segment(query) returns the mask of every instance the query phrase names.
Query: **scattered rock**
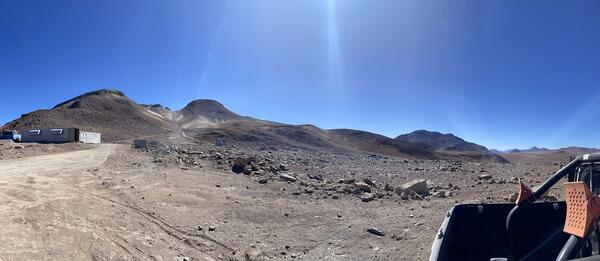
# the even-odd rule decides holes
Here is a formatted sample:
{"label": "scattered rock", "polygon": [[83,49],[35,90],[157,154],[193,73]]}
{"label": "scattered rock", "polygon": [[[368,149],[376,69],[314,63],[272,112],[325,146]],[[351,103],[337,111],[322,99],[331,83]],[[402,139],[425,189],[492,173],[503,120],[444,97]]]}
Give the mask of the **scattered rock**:
{"label": "scattered rock", "polygon": [[282,180],[288,182],[295,182],[297,179],[295,177],[288,174],[280,174],[279,177]]}
{"label": "scattered rock", "polygon": [[434,197],[443,198],[447,197],[447,193],[444,191],[438,191],[434,193],[433,194]]}
{"label": "scattered rock", "polygon": [[367,202],[371,201],[375,199],[375,196],[371,193],[365,192],[367,193],[363,193],[360,198],[361,198],[361,201],[366,202]]}
{"label": "scattered rock", "polygon": [[508,202],[516,202],[516,200],[518,196],[518,192],[513,192],[507,199]]}
{"label": "scattered rock", "polygon": [[246,165],[245,167],[245,165],[237,164],[233,164],[232,169],[233,172],[237,174],[243,173],[245,170]]}
{"label": "scattered rock", "polygon": [[365,178],[364,180],[363,178],[363,182],[370,186],[376,186],[374,182],[368,178]]}
{"label": "scattered rock", "polygon": [[394,234],[391,236],[391,238],[396,240],[397,241],[402,240],[404,237],[402,235],[398,235]]}
{"label": "scattered rock", "polygon": [[380,236],[385,236],[385,235],[384,231],[378,228],[372,227],[374,228],[371,228],[367,229],[367,233],[368,232],[375,235]]}
{"label": "scattered rock", "polygon": [[390,184],[386,183],[384,189],[386,191],[393,191],[393,188]]}
{"label": "scattered rock", "polygon": [[410,194],[412,192],[413,192],[420,195],[429,195],[429,189],[427,186],[427,181],[424,179],[418,179],[411,181],[404,184],[397,188],[396,187],[396,192],[399,196],[402,192]]}
{"label": "scattered rock", "polygon": [[244,256],[246,261],[263,261],[267,260],[267,258],[262,252],[255,248],[250,248],[245,251],[245,255]]}
{"label": "scattered rock", "polygon": [[409,198],[408,194],[404,192],[401,192],[400,195],[401,199],[404,200],[408,200]]}
{"label": "scattered rock", "polygon": [[362,191],[360,192],[371,192],[371,187],[367,184],[363,182],[355,182],[354,186]]}
{"label": "scattered rock", "polygon": [[279,170],[284,171],[290,170],[289,169],[289,167],[287,165],[283,164],[279,164]]}
{"label": "scattered rock", "polygon": [[492,178],[492,176],[488,174],[483,174],[478,176],[478,180],[491,180]]}
{"label": "scattered rock", "polygon": [[323,180],[322,175],[318,174],[313,174],[315,175],[308,174],[308,177],[311,179],[321,181]]}

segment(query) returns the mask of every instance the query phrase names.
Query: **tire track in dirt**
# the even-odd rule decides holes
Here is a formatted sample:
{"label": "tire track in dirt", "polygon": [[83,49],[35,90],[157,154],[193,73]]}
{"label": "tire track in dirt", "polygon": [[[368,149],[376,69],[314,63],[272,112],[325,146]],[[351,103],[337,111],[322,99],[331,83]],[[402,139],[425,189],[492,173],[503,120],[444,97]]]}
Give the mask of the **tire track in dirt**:
{"label": "tire track in dirt", "polygon": [[166,233],[171,236],[185,243],[192,248],[198,251],[205,252],[205,249],[201,249],[194,245],[190,241],[190,239],[185,237],[190,237],[200,245],[210,246],[203,242],[193,239],[194,238],[200,238],[215,244],[220,247],[234,255],[236,251],[232,248],[221,242],[206,235],[200,234],[193,234],[177,228],[163,220],[159,218],[147,213],[140,209],[134,206],[109,198],[97,194],[93,194],[97,197],[129,209],[135,212],[160,228]]}

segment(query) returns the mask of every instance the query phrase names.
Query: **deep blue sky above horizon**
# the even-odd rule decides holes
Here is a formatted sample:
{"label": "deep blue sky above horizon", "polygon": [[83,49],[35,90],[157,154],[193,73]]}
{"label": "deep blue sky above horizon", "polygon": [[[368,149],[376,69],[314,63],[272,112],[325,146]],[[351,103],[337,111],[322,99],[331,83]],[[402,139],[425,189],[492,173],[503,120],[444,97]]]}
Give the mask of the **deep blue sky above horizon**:
{"label": "deep blue sky above horizon", "polygon": [[133,0],[82,1],[78,0],[0,1],[0,122],[7,122],[29,111],[51,107],[65,100],[88,91],[104,88],[118,88],[139,103],[160,103],[173,109],[180,109],[193,99],[204,98],[216,99],[238,114],[293,124],[311,123],[324,128],[350,128],[366,130],[392,137],[418,129],[425,129],[453,133],[465,139],[496,149],[523,148],[534,146],[557,148],[571,145],[600,147],[596,133],[600,126],[600,87],[600,1],[486,1],[308,0],[304,1],[256,0],[235,1]]}

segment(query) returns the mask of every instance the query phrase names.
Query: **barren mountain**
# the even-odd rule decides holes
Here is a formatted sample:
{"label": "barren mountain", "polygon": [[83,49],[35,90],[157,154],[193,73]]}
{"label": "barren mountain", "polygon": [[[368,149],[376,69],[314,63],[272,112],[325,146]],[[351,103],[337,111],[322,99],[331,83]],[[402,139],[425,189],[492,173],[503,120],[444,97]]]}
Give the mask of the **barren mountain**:
{"label": "barren mountain", "polygon": [[502,154],[502,156],[512,162],[517,163],[535,163],[553,161],[566,161],[571,157],[589,153],[600,152],[600,149],[579,147],[565,147],[567,148],[553,149],[548,149],[532,151],[526,151],[514,152]]}
{"label": "barren mountain", "polygon": [[418,130],[411,133],[400,135],[394,139],[397,140],[395,141],[416,144],[422,144],[424,147],[436,152],[443,158],[451,159],[454,158],[482,161],[492,161],[502,163],[506,163],[509,161],[489,150],[485,147],[471,142],[468,142],[452,134],[444,134],[437,132],[422,130]]}
{"label": "barren mountain", "polygon": [[535,146],[530,147],[532,148],[526,149],[514,149],[506,150],[502,151],[493,149],[491,151],[502,154],[503,153],[510,153],[529,152],[533,152],[546,151],[550,151],[550,149],[544,148],[539,148]]}
{"label": "barren mountain", "polygon": [[474,143],[468,142],[462,139],[451,134],[442,134],[442,133],[424,130],[418,130],[411,133],[397,136],[395,140],[399,141],[417,143],[421,143],[434,150],[447,150],[470,151],[489,151],[484,146],[478,145]]}
{"label": "barren mountain", "polygon": [[82,129],[101,132],[105,141],[116,141],[140,137],[166,137],[166,133],[181,130],[196,139],[212,143],[218,138],[223,138],[230,144],[257,147],[294,147],[319,151],[358,152],[371,153],[408,158],[431,159],[463,159],[477,161],[507,162],[482,146],[465,141],[451,134],[421,131],[399,136],[395,139],[364,131],[345,129],[324,130],[312,125],[292,125],[261,120],[239,115],[229,110],[218,101],[202,99],[193,101],[176,112],[159,104],[149,105],[140,105],[129,99],[121,91],[104,89],[81,95],[63,102],[48,110],[40,110],[27,114],[7,124],[6,128],[21,130],[35,128],[66,127],[76,127]]}
{"label": "barren mountain", "polygon": [[48,110],[38,110],[21,116],[20,118],[6,124],[5,128],[20,130],[36,128],[69,127],[74,127],[86,130],[101,132],[104,140],[111,141],[164,133],[177,129],[176,125],[167,117],[134,102],[128,98],[120,91],[103,89],[98,91],[90,92],[65,101]]}
{"label": "barren mountain", "polygon": [[170,109],[170,108],[162,106],[161,104],[149,104],[151,105],[142,104],[142,105],[151,111],[160,115],[170,120],[170,121],[174,121],[177,114]]}
{"label": "barren mountain", "polygon": [[252,120],[251,118],[241,116],[229,110],[217,101],[204,99],[198,99],[200,100],[195,100],[186,105],[183,109],[177,111],[177,115],[176,120],[179,125],[184,128],[199,128],[213,126],[216,124],[229,121]]}

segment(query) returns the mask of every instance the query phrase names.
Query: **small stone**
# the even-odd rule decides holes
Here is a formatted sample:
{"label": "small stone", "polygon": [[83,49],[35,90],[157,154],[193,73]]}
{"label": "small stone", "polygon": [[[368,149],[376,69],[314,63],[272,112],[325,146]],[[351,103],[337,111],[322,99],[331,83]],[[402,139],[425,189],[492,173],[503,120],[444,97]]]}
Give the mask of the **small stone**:
{"label": "small stone", "polygon": [[446,192],[444,191],[438,191],[432,194],[434,195],[432,196],[440,198],[445,198],[446,196]]}
{"label": "small stone", "polygon": [[481,174],[483,175],[479,175],[478,178],[480,180],[491,180],[492,178],[492,176],[488,174]]}
{"label": "small stone", "polygon": [[308,174],[308,177],[311,179],[319,181],[323,181],[322,175],[318,174],[312,174],[314,175]]}
{"label": "small stone", "polygon": [[284,171],[290,170],[289,169],[289,167],[285,164],[279,164],[279,170]]}
{"label": "small stone", "polygon": [[279,176],[281,180],[289,182],[295,182],[297,179],[294,177],[290,175],[286,174],[280,174]]}
{"label": "small stone", "polygon": [[392,239],[395,239],[397,241],[402,240],[404,237],[402,235],[398,235],[394,234],[392,235]]}
{"label": "small stone", "polygon": [[371,228],[367,229],[367,233],[368,232],[375,235],[380,236],[385,236],[385,235],[384,231],[378,228],[372,227],[374,228]]}
{"label": "small stone", "polygon": [[371,186],[375,186],[375,183],[370,179],[366,178],[362,180],[364,181],[363,182]]}
{"label": "small stone", "polygon": [[209,231],[215,231],[216,229],[216,227],[214,226],[209,226]]}
{"label": "small stone", "polygon": [[245,251],[245,260],[250,261],[258,261],[267,260],[267,259],[264,254],[260,251],[254,248],[250,248]]}
{"label": "small stone", "polygon": [[361,198],[362,203],[363,202],[367,202],[371,201],[375,199],[375,196],[371,193],[365,192],[367,193],[363,193],[360,198]]}
{"label": "small stone", "polygon": [[393,187],[389,184],[386,183],[384,187],[384,190],[387,191],[393,191]]}
{"label": "small stone", "polygon": [[512,202],[516,202],[516,200],[518,196],[518,192],[513,192],[507,199],[507,201]]}

